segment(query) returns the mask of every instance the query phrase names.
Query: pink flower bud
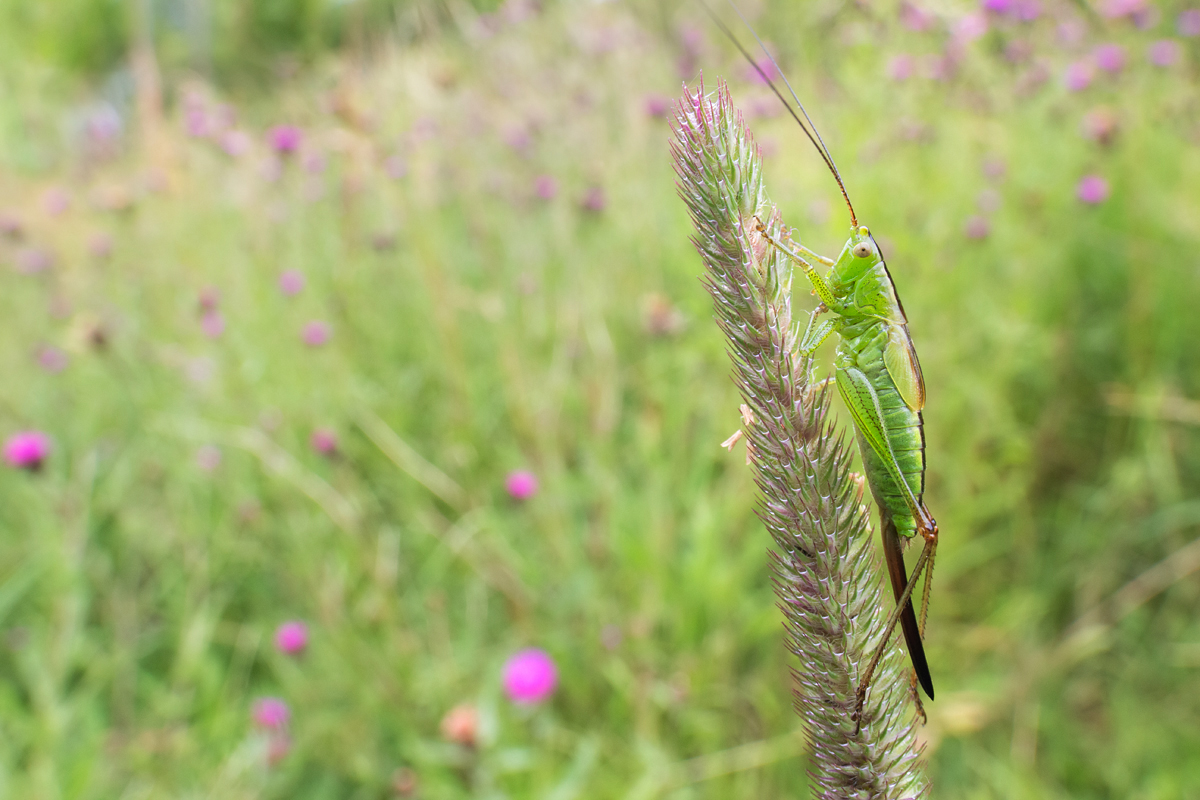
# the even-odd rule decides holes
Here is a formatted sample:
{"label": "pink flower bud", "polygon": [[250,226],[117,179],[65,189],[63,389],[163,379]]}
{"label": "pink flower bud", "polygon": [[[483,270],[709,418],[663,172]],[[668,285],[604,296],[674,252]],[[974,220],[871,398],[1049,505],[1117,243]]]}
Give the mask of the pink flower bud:
{"label": "pink flower bud", "polygon": [[40,467],[50,451],[50,441],[48,436],[40,431],[30,430],[16,433],[9,437],[4,446],[4,457],[10,466],[35,471]]}
{"label": "pink flower bud", "polygon": [[526,470],[517,470],[506,476],[505,487],[509,495],[517,500],[526,500],[533,496],[538,490],[538,482],[536,477],[533,473]]}
{"label": "pink flower bud", "polygon": [[280,625],[276,630],[274,638],[276,648],[284,654],[293,655],[301,653],[307,647],[308,633],[306,625],[299,621],[288,621]]}
{"label": "pink flower bud", "polygon": [[503,674],[504,689],[512,701],[521,704],[533,704],[543,701],[553,693],[557,685],[557,670],[553,661],[548,654],[539,649],[528,649],[517,653],[505,664]]}
{"label": "pink flower bud", "polygon": [[285,701],[276,697],[264,697],[255,701],[252,708],[252,718],[255,724],[262,728],[269,730],[282,730],[290,720],[290,710]]}

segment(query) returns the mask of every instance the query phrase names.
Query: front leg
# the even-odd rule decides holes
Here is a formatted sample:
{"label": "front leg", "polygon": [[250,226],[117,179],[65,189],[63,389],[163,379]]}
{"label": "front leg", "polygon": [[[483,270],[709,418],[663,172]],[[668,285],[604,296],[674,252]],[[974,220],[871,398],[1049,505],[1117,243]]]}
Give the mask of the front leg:
{"label": "front leg", "polygon": [[755,220],[757,232],[769,243],[802,268],[807,278],[813,286],[815,292],[825,306],[834,311],[840,310],[841,306],[828,282],[819,274],[813,266],[800,255],[791,250],[768,232],[766,226],[757,216]]}

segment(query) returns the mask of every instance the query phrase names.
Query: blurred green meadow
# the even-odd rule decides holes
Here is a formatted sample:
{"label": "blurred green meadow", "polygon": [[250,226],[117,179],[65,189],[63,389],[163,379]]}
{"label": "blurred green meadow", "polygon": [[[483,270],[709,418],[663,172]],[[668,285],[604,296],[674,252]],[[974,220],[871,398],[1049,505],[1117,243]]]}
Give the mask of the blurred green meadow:
{"label": "blurred green meadow", "polygon": [[[694,3],[603,3],[141,2],[5,0],[0,108],[0,438],[42,431],[49,451],[8,449],[0,478],[0,796],[18,798],[626,798],[807,797],[803,735],[792,709],[788,660],[745,454],[718,446],[740,426],[737,399],[669,161],[669,115],[682,83],[728,81],[766,155],[768,189],[807,246],[836,256],[848,225],[834,182],[793,123]],[[925,370],[929,505],[942,527],[927,644],[937,690],[923,734],[935,798],[1200,798],[1200,346],[1200,10],[1169,2],[825,2],[745,6],[804,100],[888,259]],[[557,687],[541,702],[513,702],[502,681],[506,660],[525,648],[543,649],[557,665]],[[302,622],[306,642],[275,640],[287,621]],[[288,719],[264,717],[265,698],[282,700]],[[813,306],[797,275],[797,306]]]}

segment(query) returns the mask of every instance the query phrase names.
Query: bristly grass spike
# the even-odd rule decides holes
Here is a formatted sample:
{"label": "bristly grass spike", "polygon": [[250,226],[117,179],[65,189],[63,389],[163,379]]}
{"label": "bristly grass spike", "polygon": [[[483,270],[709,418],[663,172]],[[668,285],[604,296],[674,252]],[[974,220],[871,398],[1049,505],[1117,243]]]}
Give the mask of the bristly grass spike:
{"label": "bristly grass spike", "polygon": [[[702,2],[707,12],[777,96],[817,150],[837,182],[851,214],[851,234],[837,260],[826,258],[796,243],[792,248],[771,234],[761,220],[756,220],[757,232],[802,269],[820,300],[799,343],[800,355],[809,356],[833,333],[840,335],[835,355],[835,381],[853,422],[867,480],[879,510],[882,544],[896,605],[874,655],[859,678],[854,715],[856,726],[862,726],[862,711],[873,674],[897,624],[902,628],[916,680],[931,700],[934,693],[923,642],[939,528],[924,503],[925,447],[922,410],[925,403],[925,386],[919,362],[908,328],[908,321],[880,249],[866,226],[860,225],[842,179],[832,157],[791,85],[783,79],[802,115],[798,115],[775,84],[713,11]],[[925,543],[909,578],[903,556],[903,544],[919,535]],[[730,0],[730,4],[754,36],[779,74],[784,75],[761,39]],[[912,593],[923,574],[920,620],[913,610]],[[811,262],[830,267],[823,277]],[[834,316],[817,324],[818,316],[828,311]],[[925,715],[914,688],[919,713]]]}

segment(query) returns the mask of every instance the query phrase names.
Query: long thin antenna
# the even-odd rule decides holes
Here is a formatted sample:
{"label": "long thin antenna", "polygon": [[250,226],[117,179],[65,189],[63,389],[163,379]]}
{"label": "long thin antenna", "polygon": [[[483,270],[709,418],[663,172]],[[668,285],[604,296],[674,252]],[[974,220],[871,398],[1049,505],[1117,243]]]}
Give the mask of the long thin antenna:
{"label": "long thin antenna", "polygon": [[857,227],[857,218],[843,181],[828,149],[800,100],[768,48],[732,0],[728,0],[731,7],[750,31],[785,84],[808,124],[807,127],[789,103],[757,61],[751,56],[732,32],[704,0],[699,0],[700,4],[718,27],[737,48],[750,65],[754,68],[792,116],[815,147],[835,179],[847,204],[851,216],[852,226]]}

